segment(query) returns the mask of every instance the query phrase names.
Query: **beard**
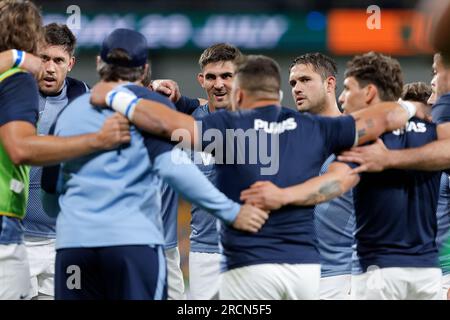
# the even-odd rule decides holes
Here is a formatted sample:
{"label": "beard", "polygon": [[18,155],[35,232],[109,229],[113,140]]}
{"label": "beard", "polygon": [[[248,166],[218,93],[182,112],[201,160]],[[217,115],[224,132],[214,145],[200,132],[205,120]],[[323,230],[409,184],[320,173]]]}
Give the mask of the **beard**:
{"label": "beard", "polygon": [[317,115],[321,114],[325,109],[327,104],[327,97],[325,92],[322,92],[318,97],[314,97],[314,101],[312,101],[308,99],[310,101],[309,105],[300,107],[299,110],[301,112],[307,112],[312,114]]}

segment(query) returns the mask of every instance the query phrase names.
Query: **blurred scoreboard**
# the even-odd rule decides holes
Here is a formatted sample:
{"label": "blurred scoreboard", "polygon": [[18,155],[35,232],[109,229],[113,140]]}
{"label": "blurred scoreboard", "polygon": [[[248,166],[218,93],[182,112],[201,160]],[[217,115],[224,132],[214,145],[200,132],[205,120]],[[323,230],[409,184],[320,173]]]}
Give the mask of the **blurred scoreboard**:
{"label": "blurred scoreboard", "polygon": [[270,13],[264,12],[244,13],[172,12],[129,12],[107,13],[76,11],[70,14],[52,13],[44,13],[44,23],[52,22],[67,23],[78,38],[78,48],[83,49],[97,49],[105,37],[115,28],[128,28],[138,30],[147,37],[150,47],[157,50],[172,50],[179,49],[197,51],[217,42],[229,42],[247,51],[258,51],[273,50],[281,52],[294,52],[298,54],[309,51],[328,52],[335,55],[348,55],[373,50],[396,55],[426,54],[431,52],[426,35],[430,21],[423,13],[412,10],[381,10],[379,16],[379,29],[369,29],[368,22],[373,17],[365,10],[338,9],[325,12],[286,12]]}

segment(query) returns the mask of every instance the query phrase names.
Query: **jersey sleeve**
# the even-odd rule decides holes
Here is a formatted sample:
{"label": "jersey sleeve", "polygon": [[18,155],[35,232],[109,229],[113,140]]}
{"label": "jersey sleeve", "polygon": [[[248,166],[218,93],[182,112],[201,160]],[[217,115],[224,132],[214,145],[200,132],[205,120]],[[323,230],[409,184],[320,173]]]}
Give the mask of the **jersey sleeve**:
{"label": "jersey sleeve", "polygon": [[197,99],[193,99],[183,96],[182,96],[175,105],[177,111],[190,115],[200,106],[200,101]]}
{"label": "jersey sleeve", "polygon": [[351,148],[355,142],[356,128],[355,119],[351,116],[341,116],[337,117],[317,117],[320,125],[320,129],[325,141],[328,153],[333,153],[335,154],[347,149]]}
{"label": "jersey sleeve", "polygon": [[9,77],[0,82],[0,126],[12,121],[25,121],[31,123],[32,125],[36,125],[38,119],[39,107],[39,102],[38,89],[36,81],[30,73],[20,72]]}

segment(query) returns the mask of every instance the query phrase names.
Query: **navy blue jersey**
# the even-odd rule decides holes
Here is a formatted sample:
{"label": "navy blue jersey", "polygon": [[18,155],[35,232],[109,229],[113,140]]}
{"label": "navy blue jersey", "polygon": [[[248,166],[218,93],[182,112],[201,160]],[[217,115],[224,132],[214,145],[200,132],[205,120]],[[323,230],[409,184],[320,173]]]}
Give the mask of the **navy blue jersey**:
{"label": "navy blue jersey", "polygon": [[[437,214],[438,224],[437,243],[441,253],[439,257],[440,263],[444,274],[449,274],[449,270],[443,267],[450,262],[449,255],[444,252],[450,252],[450,243],[448,240],[450,237],[450,198],[450,194],[448,170],[445,171],[447,172],[442,174],[441,181],[440,197],[439,197]],[[450,94],[447,94],[440,97],[432,109],[432,116],[434,121],[440,124],[445,123],[450,121]]]}
{"label": "navy blue jersey", "polygon": [[0,119],[0,126],[12,121],[25,121],[31,123],[32,125],[36,125],[38,119],[39,107],[38,87],[37,86],[36,81],[30,73],[20,72],[11,76],[0,82],[0,106],[1,110]]}
{"label": "navy blue jersey", "polygon": [[438,124],[444,123],[450,121],[450,93],[449,93],[440,97],[434,105],[433,104],[432,111],[432,117],[434,122]]}
{"label": "navy blue jersey", "polygon": [[[24,121],[35,126],[38,118],[38,88],[35,80],[31,74],[12,69],[0,75],[0,127],[12,121]],[[3,206],[0,204],[0,244],[11,244],[22,243],[23,239],[23,225],[20,219],[15,217],[2,216]],[[12,164],[0,141],[0,170],[1,178],[7,179],[8,175],[15,174],[12,169]],[[7,195],[4,199],[7,203],[2,204],[9,207],[15,198],[9,196],[10,189],[3,189],[3,183],[0,183],[2,186],[0,192]],[[15,200],[19,203],[25,205],[26,196],[21,192],[19,196],[22,200]],[[23,179],[28,181],[28,171]],[[9,179],[4,181],[9,185]]]}
{"label": "navy blue jersey", "polygon": [[[388,170],[378,173],[362,173],[360,182],[354,189],[354,203],[356,218],[356,233],[357,251],[361,266],[364,272],[372,265],[382,268],[393,267],[437,267],[438,252],[436,244],[437,225],[436,213],[441,173],[409,170]],[[419,147],[437,139],[436,125],[413,117],[404,128],[381,136],[388,149],[399,149]]]}
{"label": "navy blue jersey", "polygon": [[[232,200],[239,202],[241,192],[257,181],[268,180],[281,187],[285,187],[298,184],[318,175],[323,163],[330,155],[351,147],[355,140],[355,122],[352,116],[329,118],[301,114],[288,108],[273,106],[267,106],[249,110],[244,110],[237,112],[218,111],[203,118],[201,129],[205,140],[209,134],[218,133],[213,129],[218,129],[224,138],[231,133],[228,129],[238,129],[257,136],[257,141],[229,139],[222,153],[220,149],[215,150],[217,187]],[[221,229],[221,243],[226,261],[224,268],[229,269],[251,265],[267,263],[320,263],[314,227],[313,216],[314,207],[287,206],[271,213],[266,223],[257,234],[242,232],[223,225]],[[209,147],[210,141],[202,142],[205,152]],[[254,161],[255,152],[262,154]],[[269,155],[272,160],[268,161],[262,155]],[[216,141],[221,139],[216,136]]]}
{"label": "navy blue jersey", "polygon": [[187,114],[192,114],[200,105],[200,103],[198,99],[193,99],[183,96],[182,96],[175,105],[176,109],[180,112]]}

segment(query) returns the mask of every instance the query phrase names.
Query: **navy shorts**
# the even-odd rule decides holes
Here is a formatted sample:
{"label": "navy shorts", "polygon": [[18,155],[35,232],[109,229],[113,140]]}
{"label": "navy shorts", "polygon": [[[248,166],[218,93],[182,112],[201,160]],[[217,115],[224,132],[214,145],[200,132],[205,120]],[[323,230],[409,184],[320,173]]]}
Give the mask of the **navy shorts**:
{"label": "navy shorts", "polygon": [[58,249],[56,254],[55,271],[55,300],[83,300],[102,299],[121,300],[125,299],[140,300],[167,300],[167,280],[166,265],[163,248],[159,246],[153,247],[142,245],[131,245],[127,246],[118,246],[91,248],[76,248]]}

